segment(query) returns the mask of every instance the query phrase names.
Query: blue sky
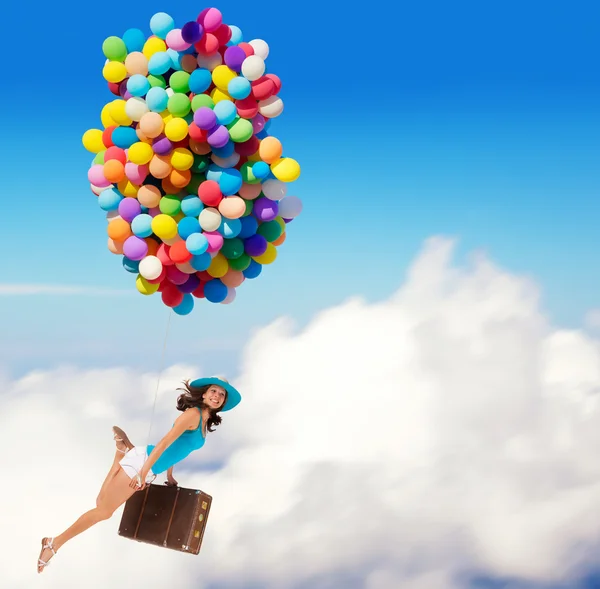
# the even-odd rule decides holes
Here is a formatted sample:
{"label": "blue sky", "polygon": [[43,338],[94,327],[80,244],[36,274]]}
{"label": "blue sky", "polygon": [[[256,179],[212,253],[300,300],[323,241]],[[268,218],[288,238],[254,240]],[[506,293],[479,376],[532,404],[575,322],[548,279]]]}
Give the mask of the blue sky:
{"label": "blue sky", "polygon": [[[259,13],[248,3],[231,2],[222,8],[226,22],[240,26],[247,40],[262,36],[270,45],[269,70],[282,77],[285,111],[270,130],[302,165],[302,177],[289,188],[304,201],[304,213],[291,227],[278,261],[257,280],[243,284],[231,306],[200,304],[191,316],[175,319],[173,337],[193,338],[192,355],[202,351],[227,364],[253,328],[285,312],[303,322],[320,309],[357,293],[374,300],[388,296],[401,284],[407,266],[429,235],[441,233],[459,238],[459,256],[483,247],[502,267],[534,277],[542,286],[544,308],[554,322],[577,327],[588,309],[599,305],[600,271],[595,257],[600,246],[597,161],[600,156],[600,80],[596,62],[599,46],[595,25],[600,9],[591,2],[504,2],[500,8],[484,7],[479,2],[430,2],[350,10],[342,5],[306,2],[300,12],[285,6]],[[83,5],[75,12],[64,12],[52,4],[14,5],[8,10],[14,26],[4,30],[5,45],[16,59],[27,37],[39,52],[24,67],[15,64],[9,75],[12,91],[0,94],[5,136],[1,143],[6,211],[0,222],[5,241],[2,283],[64,284],[131,290],[130,296],[41,295],[3,296],[1,345],[9,369],[17,371],[62,360],[86,363],[132,360],[123,356],[151,330],[163,335],[167,312],[159,299],[141,297],[117,258],[106,249],[105,219],[86,181],[91,156],[80,144],[84,130],[98,126],[100,109],[111,98],[102,78],[102,40],[136,26],[146,31],[153,13],[168,10],[179,25],[195,15],[193,7],[149,2],[124,4],[113,10]],[[306,285],[312,296],[300,293]]]}

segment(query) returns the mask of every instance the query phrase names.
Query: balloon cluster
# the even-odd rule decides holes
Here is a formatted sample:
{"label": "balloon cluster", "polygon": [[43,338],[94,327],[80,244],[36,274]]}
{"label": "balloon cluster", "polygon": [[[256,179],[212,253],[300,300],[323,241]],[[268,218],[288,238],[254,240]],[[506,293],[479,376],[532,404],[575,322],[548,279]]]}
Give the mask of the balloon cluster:
{"label": "balloon cluster", "polygon": [[287,196],[287,185],[300,177],[299,162],[283,155],[282,143],[268,132],[272,119],[282,114],[281,80],[265,68],[270,46],[259,38],[244,43],[240,28],[223,23],[221,11],[209,7],[178,29],[172,17],[162,11],[151,17],[148,37],[140,29],[129,29],[121,37],[109,36],[102,45],[105,61],[102,74],[115,98],[104,106],[101,113],[102,129],[88,129],[81,138],[85,148],[96,155],[87,174],[90,185],[107,217],[108,249],[121,257],[124,269],[136,276],[136,289],[146,296],[160,291],[163,303],[182,316],[192,312],[195,298],[203,298],[212,303],[231,303],[244,280],[259,277],[263,265],[275,262],[278,247],[285,241],[287,224],[302,212],[302,202],[295,196]]}

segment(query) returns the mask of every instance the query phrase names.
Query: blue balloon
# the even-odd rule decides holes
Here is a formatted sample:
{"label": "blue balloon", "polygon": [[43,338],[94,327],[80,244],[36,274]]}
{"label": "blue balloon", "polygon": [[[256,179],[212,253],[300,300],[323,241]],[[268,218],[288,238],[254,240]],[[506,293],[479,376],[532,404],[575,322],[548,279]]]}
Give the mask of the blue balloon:
{"label": "blue balloon", "polygon": [[168,14],[164,12],[158,12],[151,17],[150,24],[150,28],[153,34],[160,38],[164,40],[169,32],[174,29],[175,25],[173,17]]}
{"label": "blue balloon", "polygon": [[130,28],[123,34],[122,39],[126,46],[128,53],[137,52],[142,52],[144,45],[146,41],[146,37],[143,32],[139,29],[135,28]]}
{"label": "blue balloon", "polygon": [[188,82],[190,90],[195,94],[200,94],[206,91],[210,86],[212,82],[212,74],[208,69],[204,68],[198,68],[191,73],[190,77]]}
{"label": "blue balloon", "polygon": [[175,70],[182,70],[181,59],[182,61],[182,54],[172,48],[168,48],[166,53],[170,56],[171,63],[170,67]]}
{"label": "blue balloon", "polygon": [[123,149],[128,149],[130,146],[139,141],[135,128],[119,126],[112,131],[111,138],[114,145]]}
{"label": "blue balloon", "polygon": [[169,97],[165,89],[157,86],[150,88],[146,95],[146,102],[149,109],[154,112],[160,112],[164,111],[167,107]]}
{"label": "blue balloon", "polygon": [[239,76],[229,81],[228,86],[228,92],[231,97],[237,100],[241,100],[247,98],[251,93],[251,83],[245,77]]}
{"label": "blue balloon", "polygon": [[248,279],[253,279],[259,276],[262,270],[262,265],[255,261],[256,260],[251,260],[250,265],[243,271],[243,275]]}
{"label": "blue balloon", "polygon": [[153,217],[151,215],[142,213],[137,215],[131,222],[131,229],[133,233],[136,237],[143,238],[149,237],[153,233],[152,226],[152,221]]}
{"label": "blue balloon", "polygon": [[222,100],[214,105],[213,111],[217,118],[217,122],[222,125],[227,125],[233,122],[237,116],[237,109],[234,103],[229,100]]}
{"label": "blue balloon", "polygon": [[113,211],[117,210],[120,203],[124,197],[119,191],[114,188],[107,188],[100,193],[97,200],[98,204],[102,210],[107,211]]}
{"label": "blue balloon", "polygon": [[242,223],[240,219],[230,219],[223,217],[219,228],[219,232],[227,239],[230,239],[238,236],[242,229]]}
{"label": "blue balloon", "polygon": [[218,181],[221,192],[225,196],[230,196],[236,194],[243,185],[243,178],[241,172],[234,168],[227,168],[222,171]]}
{"label": "blue balloon", "polygon": [[150,83],[147,77],[141,74],[133,74],[127,81],[126,85],[129,92],[133,96],[140,97],[145,96],[150,88]]}
{"label": "blue balloon", "polygon": [[201,230],[200,224],[198,218],[190,216],[186,216],[178,222],[178,234],[183,240],[187,240],[188,237],[193,234],[200,234]]}
{"label": "blue balloon", "polygon": [[270,167],[267,163],[262,161],[258,161],[253,164],[252,168],[252,172],[256,178],[263,179],[267,177],[271,173]]}
{"label": "blue balloon", "polygon": [[207,251],[209,244],[207,239],[205,235],[201,233],[192,233],[186,240],[186,247],[189,252],[195,256],[199,256],[203,254]]}
{"label": "blue balloon", "polygon": [[184,293],[183,298],[180,304],[174,307],[173,306],[173,311],[177,314],[182,316],[187,315],[193,310],[194,306],[194,296],[188,293]]}
{"label": "blue balloon", "polygon": [[257,220],[253,215],[248,215],[240,218],[241,226],[241,230],[237,237],[242,239],[246,239],[250,237],[256,233],[259,225]]}
{"label": "blue balloon", "polygon": [[158,51],[152,55],[148,61],[148,70],[150,74],[155,75],[160,75],[164,74],[171,68],[172,64],[171,58],[170,54],[166,51]]}
{"label": "blue balloon", "polygon": [[212,259],[211,255],[207,252],[199,255],[194,255],[189,262],[192,267],[197,271],[204,271],[208,269],[212,263]]}
{"label": "blue balloon", "polygon": [[230,40],[227,44],[228,46],[237,45],[243,41],[243,35],[242,31],[238,26],[234,25],[229,25],[232,34]]}
{"label": "blue balloon", "polygon": [[234,154],[235,150],[235,143],[231,140],[224,146],[219,148],[213,147],[212,150],[212,154],[220,158],[225,159],[229,157]]}
{"label": "blue balloon", "polygon": [[204,284],[204,293],[205,297],[209,302],[216,303],[221,303],[227,297],[228,291],[227,286],[222,283],[220,279],[212,279]]}
{"label": "blue balloon", "polygon": [[204,208],[204,205],[198,196],[192,195],[187,195],[182,199],[181,204],[181,210],[186,216],[193,217],[198,217],[201,212]]}
{"label": "blue balloon", "polygon": [[269,135],[266,129],[264,127],[260,132],[256,134],[256,137],[259,139],[264,139],[269,136]]}
{"label": "blue balloon", "polygon": [[135,261],[130,259],[125,256],[123,256],[122,262],[125,269],[126,270],[131,273],[138,273],[139,271],[139,261]]}

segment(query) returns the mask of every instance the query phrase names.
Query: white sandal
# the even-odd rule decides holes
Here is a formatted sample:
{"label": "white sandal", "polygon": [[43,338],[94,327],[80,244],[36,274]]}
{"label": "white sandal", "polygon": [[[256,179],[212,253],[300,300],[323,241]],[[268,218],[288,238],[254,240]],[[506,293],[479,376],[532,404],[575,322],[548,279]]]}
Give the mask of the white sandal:
{"label": "white sandal", "polygon": [[133,445],[123,430],[116,426],[112,427],[114,433],[113,438],[116,442],[121,442],[125,445],[127,449],[123,450],[117,447],[117,451],[120,453],[125,454],[131,449],[133,448]]}
{"label": "white sandal", "polygon": [[[38,573],[41,573],[44,569],[44,568],[50,564],[49,559],[47,562],[42,560],[41,557],[45,549],[50,549],[53,555],[56,556],[56,551],[54,550],[53,543],[54,538],[42,538],[42,547],[38,561]],[[41,564],[41,569],[39,568]]]}

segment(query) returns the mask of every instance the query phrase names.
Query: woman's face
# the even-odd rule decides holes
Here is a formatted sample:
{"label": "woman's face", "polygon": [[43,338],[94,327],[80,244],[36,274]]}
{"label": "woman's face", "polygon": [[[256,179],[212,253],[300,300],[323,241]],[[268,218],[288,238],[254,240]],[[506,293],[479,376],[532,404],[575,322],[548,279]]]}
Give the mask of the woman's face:
{"label": "woman's face", "polygon": [[203,396],[204,401],[210,408],[214,409],[218,409],[223,405],[225,398],[226,394],[225,390],[221,387],[217,385],[211,385],[210,387]]}

